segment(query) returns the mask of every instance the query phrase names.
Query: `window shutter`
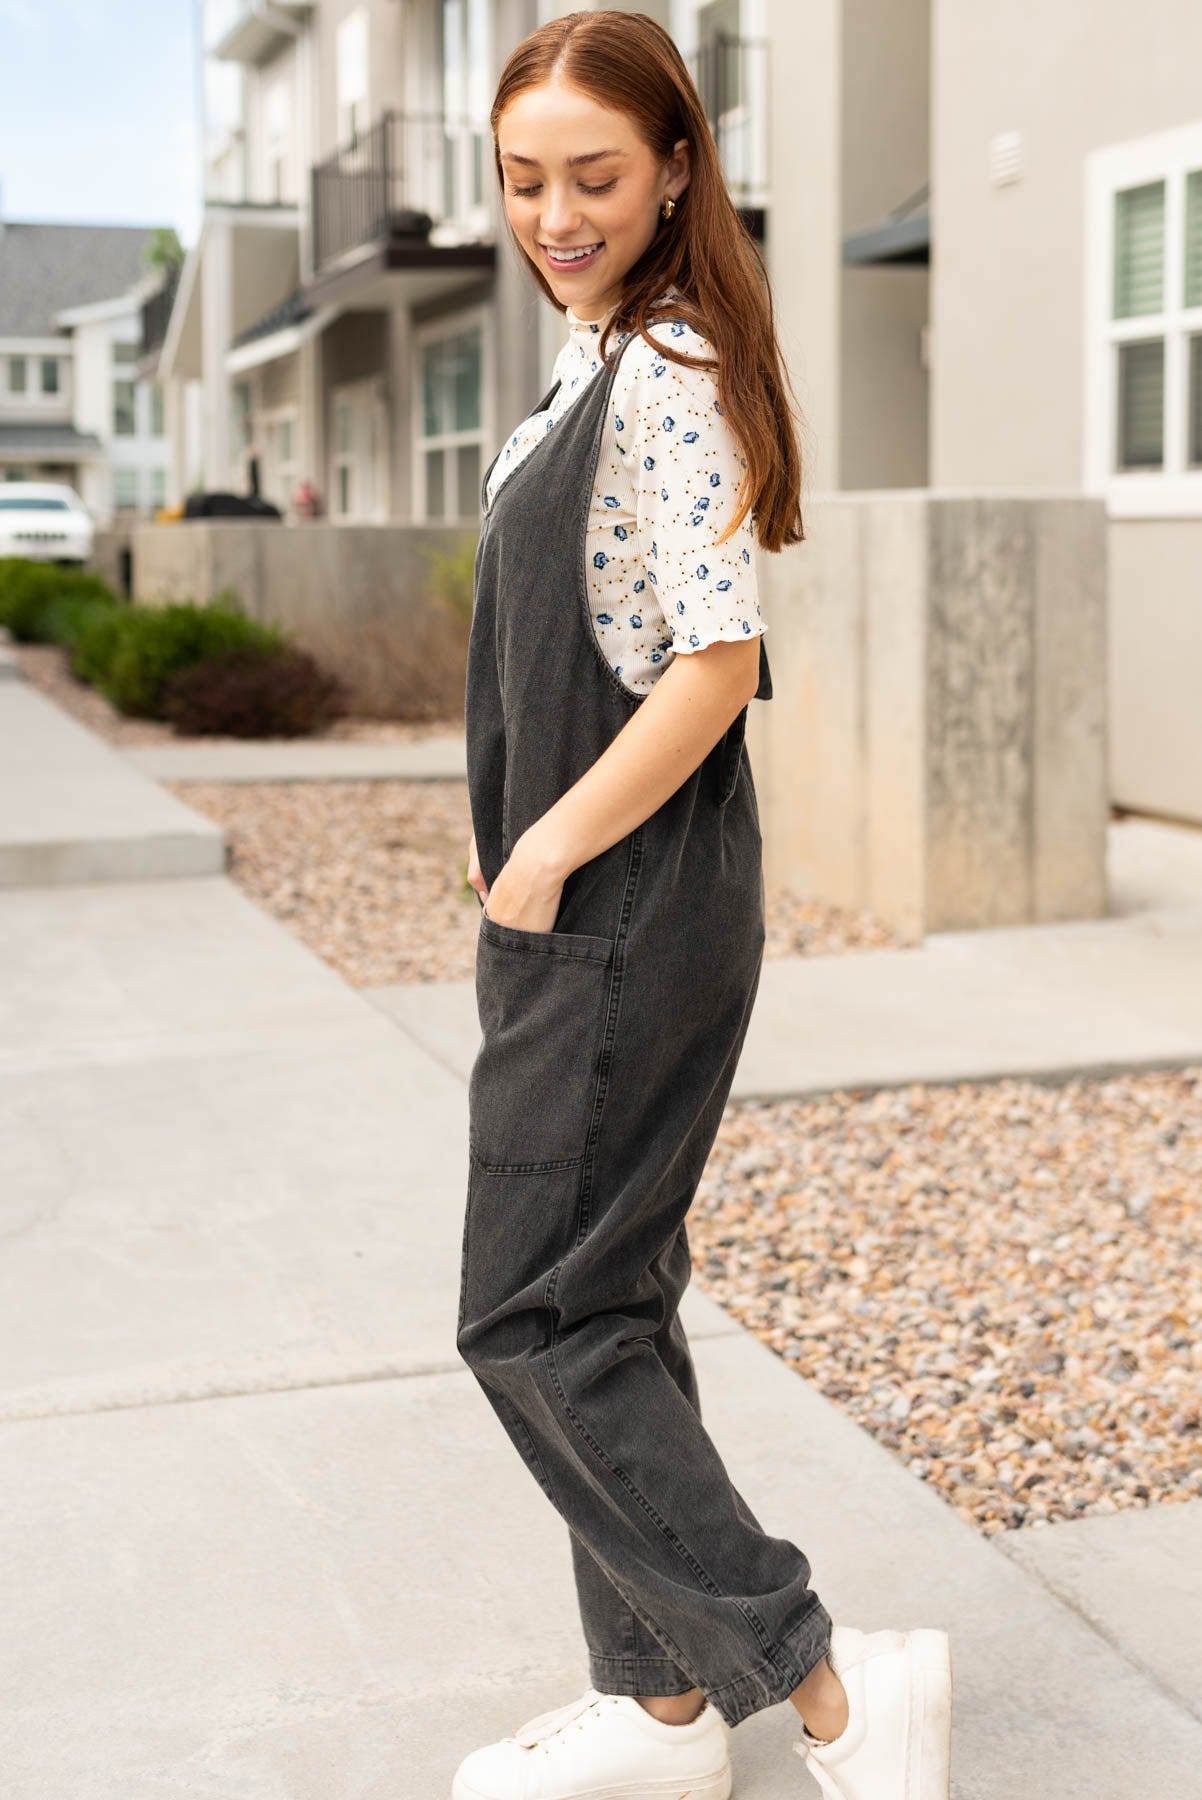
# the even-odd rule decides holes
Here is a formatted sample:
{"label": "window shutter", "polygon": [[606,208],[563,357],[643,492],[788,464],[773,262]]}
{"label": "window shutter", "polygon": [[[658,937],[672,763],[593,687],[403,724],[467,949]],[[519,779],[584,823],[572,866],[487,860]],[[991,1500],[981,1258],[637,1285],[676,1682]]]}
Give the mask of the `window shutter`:
{"label": "window shutter", "polygon": [[1116,318],[1158,313],[1164,309],[1165,185],[1162,180],[1117,192],[1115,196],[1114,265],[1113,310]]}
{"label": "window shutter", "polygon": [[1202,168],[1188,173],[1186,193],[1185,282],[1184,306],[1189,307],[1202,306]]}
{"label": "window shutter", "polygon": [[1164,340],[1122,343],[1118,346],[1119,372],[1117,465],[1120,470],[1157,469],[1163,467],[1164,445]]}

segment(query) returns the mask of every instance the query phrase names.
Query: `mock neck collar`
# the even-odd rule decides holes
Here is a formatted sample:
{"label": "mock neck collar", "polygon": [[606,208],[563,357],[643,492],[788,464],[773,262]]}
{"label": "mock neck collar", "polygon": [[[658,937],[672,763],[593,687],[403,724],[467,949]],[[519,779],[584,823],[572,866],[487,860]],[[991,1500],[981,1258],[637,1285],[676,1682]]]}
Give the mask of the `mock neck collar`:
{"label": "mock neck collar", "polygon": [[[597,343],[606,324],[619,309],[617,301],[597,320],[582,320],[570,305],[565,307],[565,317],[571,341],[581,348],[591,352],[595,351]],[[669,285],[658,304],[671,301],[679,296],[679,290],[673,285]]]}
{"label": "mock neck collar", "polygon": [[585,320],[580,318],[569,305],[565,310],[565,316],[571,340],[590,350],[594,348],[606,324],[617,310],[617,302],[595,320]]}

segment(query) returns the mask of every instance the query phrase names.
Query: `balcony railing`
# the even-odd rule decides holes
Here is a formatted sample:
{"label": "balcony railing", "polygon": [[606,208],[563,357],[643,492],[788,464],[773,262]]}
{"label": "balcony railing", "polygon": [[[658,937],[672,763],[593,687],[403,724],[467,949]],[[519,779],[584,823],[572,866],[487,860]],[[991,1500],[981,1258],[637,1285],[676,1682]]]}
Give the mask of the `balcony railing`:
{"label": "balcony railing", "polygon": [[738,38],[719,32],[702,44],[687,59],[712,128],[732,200],[746,213],[764,208],[768,197],[767,141],[768,95],[767,41]]}
{"label": "balcony railing", "polygon": [[312,214],[315,269],[323,269],[347,254],[368,245],[400,237],[424,238],[431,226],[438,229],[440,242],[479,240],[489,229],[485,195],[487,126],[475,121],[455,119],[439,112],[415,113],[388,111],[351,144],[342,147],[312,170]]}

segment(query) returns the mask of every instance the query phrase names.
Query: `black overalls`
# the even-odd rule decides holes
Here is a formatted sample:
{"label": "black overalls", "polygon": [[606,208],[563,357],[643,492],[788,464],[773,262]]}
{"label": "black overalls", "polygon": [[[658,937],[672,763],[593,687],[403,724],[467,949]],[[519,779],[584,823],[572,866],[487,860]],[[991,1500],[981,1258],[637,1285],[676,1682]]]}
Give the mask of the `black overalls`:
{"label": "black overalls", "polygon": [[[793,1543],[766,1534],[730,1480],[701,1419],[694,1369],[676,1308],[692,1270],[684,1220],[721,1121],[759,980],[765,935],[760,822],[744,736],[746,707],[702,763],[642,826],[567,876],[554,928],[529,932],[480,916],[475,974],[482,1040],[469,1083],[469,1162],[457,1344],[517,1448],[568,1525],[592,1683],[601,1691],[649,1696],[700,1688],[730,1725],[790,1695],[828,1649],[831,1619],[809,1585],[810,1563]],[[479,863],[490,888],[518,837],[591,767],[643,701],[607,663],[592,629],[585,560],[590,501],[614,371],[603,367],[497,490],[479,539],[466,691],[468,789]],[[758,699],[773,691],[762,638]]]}

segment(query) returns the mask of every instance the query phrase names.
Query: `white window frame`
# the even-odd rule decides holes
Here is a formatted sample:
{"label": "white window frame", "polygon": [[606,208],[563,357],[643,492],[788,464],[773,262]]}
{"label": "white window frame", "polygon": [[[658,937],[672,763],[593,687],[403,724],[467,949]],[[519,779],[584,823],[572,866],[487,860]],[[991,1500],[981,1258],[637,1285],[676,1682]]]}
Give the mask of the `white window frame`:
{"label": "white window frame", "polygon": [[[386,378],[379,374],[339,385],[331,391],[329,449],[330,489],[327,515],[332,522],[346,524],[383,523],[389,518],[390,467],[389,410]],[[345,451],[339,445],[338,410],[343,401],[349,403],[360,423],[367,416],[378,429],[375,464],[371,462],[370,447],[360,440],[352,423],[352,442]],[[348,470],[348,489],[351,505],[345,512],[341,507],[340,470]],[[364,505],[364,480],[356,478],[370,468],[373,491],[370,505]]]}
{"label": "white window frame", "polygon": [[[1085,158],[1085,210],[1086,226],[1084,490],[1106,500],[1109,517],[1121,518],[1202,517],[1202,470],[1187,469],[1189,336],[1202,332],[1202,306],[1187,308],[1183,304],[1186,180],[1188,172],[1202,168],[1202,121],[1094,152]],[[1161,180],[1165,182],[1165,309],[1160,313],[1117,319],[1111,318],[1115,194],[1123,189]],[[1120,471],[1113,466],[1118,396],[1118,344],[1149,338],[1163,338],[1165,351],[1164,469],[1160,471]]]}
{"label": "white window frame", "polygon": [[[267,467],[263,486],[265,497],[279,505],[285,513],[290,512],[298,481],[300,411],[296,404],[286,404],[260,414],[258,420],[261,430],[258,434],[262,443]],[[277,450],[279,428],[289,426],[291,434],[290,457],[286,460],[279,457]]]}
{"label": "white window frame", "polygon": [[[488,446],[494,442],[495,308],[480,304],[423,324],[414,329],[414,346],[411,419],[411,441],[413,448],[412,508],[414,522],[451,525],[478,524],[478,516],[468,519],[429,520],[427,514],[426,453],[433,450],[455,448],[479,439],[482,480],[489,463]],[[423,363],[424,352],[431,343],[461,334],[479,325],[481,331],[481,425],[476,431],[425,435]]]}
{"label": "white window frame", "polygon": [[346,15],[338,24],[336,35],[336,93],[338,142],[343,145],[356,144],[370,126],[370,28],[367,8],[361,5]]}
{"label": "white window frame", "polygon": [[269,203],[288,204],[293,197],[291,175],[292,98],[289,79],[279,76],[266,86],[263,107],[264,161],[264,197]]}
{"label": "white window frame", "polygon": [[[141,512],[143,505],[143,486],[138,465],[134,464],[119,464],[113,470],[113,510]],[[118,493],[119,479],[131,477],[135,496],[132,504],[119,499]]]}

